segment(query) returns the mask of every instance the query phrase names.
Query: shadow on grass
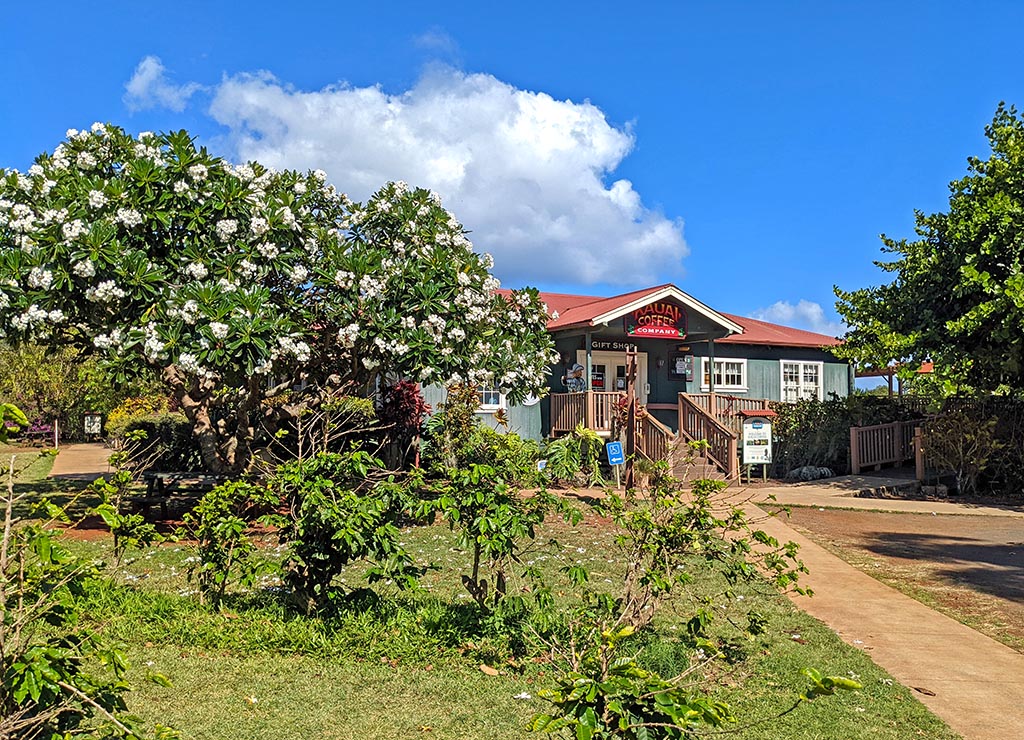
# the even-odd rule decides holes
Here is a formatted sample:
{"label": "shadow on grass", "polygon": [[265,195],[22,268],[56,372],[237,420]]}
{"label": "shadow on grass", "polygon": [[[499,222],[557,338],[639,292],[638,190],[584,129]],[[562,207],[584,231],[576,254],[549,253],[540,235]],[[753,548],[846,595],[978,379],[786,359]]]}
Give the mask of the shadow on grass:
{"label": "shadow on grass", "polygon": [[74,521],[84,516],[89,508],[96,505],[99,501],[98,497],[90,491],[91,482],[82,480],[62,480],[46,478],[36,481],[14,482],[14,492],[18,502],[13,512],[17,518],[32,518],[35,506],[45,498],[58,506],[66,509],[68,516]]}

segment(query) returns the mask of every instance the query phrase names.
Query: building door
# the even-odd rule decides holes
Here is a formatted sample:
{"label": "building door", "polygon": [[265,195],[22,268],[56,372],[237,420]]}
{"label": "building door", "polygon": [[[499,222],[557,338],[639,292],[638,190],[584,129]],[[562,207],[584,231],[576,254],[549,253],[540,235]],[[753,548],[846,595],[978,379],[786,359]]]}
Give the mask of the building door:
{"label": "building door", "polygon": [[[592,355],[592,365],[591,386],[594,391],[626,391],[626,356],[624,352],[616,352],[594,351]],[[650,388],[647,365],[647,353],[637,352],[637,396],[641,404],[646,404]],[[586,366],[586,350],[577,350],[577,360],[581,365]]]}

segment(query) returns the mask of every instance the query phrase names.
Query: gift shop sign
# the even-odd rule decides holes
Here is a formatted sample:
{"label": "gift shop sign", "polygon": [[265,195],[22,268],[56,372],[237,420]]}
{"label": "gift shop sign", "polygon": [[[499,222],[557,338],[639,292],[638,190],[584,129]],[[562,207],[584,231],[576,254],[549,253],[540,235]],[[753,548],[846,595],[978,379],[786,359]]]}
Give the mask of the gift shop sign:
{"label": "gift shop sign", "polygon": [[685,311],[680,307],[668,302],[655,302],[634,311],[624,318],[624,327],[627,334],[631,336],[676,339],[684,338],[687,332]]}

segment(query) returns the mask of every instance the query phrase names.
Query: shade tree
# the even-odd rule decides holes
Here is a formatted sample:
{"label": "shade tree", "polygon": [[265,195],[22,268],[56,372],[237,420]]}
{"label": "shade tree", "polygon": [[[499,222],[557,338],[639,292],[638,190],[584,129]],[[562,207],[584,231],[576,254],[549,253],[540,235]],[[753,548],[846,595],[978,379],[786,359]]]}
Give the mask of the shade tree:
{"label": "shade tree", "polygon": [[911,378],[921,363],[930,360],[947,388],[980,392],[1024,393],[1024,123],[1014,107],[1001,104],[985,132],[992,151],[988,159],[968,158],[968,175],[950,183],[949,211],[931,214],[916,212],[916,239],[893,239],[883,235],[883,250],[895,258],[875,263],[893,279],[888,284],[849,291],[836,288],[837,310],[851,329],[836,352],[865,366],[883,367],[896,361]]}

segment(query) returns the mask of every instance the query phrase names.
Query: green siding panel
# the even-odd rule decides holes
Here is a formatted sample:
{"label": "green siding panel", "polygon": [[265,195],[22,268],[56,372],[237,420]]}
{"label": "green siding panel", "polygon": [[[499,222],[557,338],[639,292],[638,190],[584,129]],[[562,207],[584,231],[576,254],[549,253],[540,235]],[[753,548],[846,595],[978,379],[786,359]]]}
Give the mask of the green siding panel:
{"label": "green siding panel", "polygon": [[[538,402],[530,406],[510,406],[507,411],[509,425],[507,430],[497,422],[493,414],[489,413],[477,413],[478,418],[485,424],[500,431],[508,431],[513,432],[525,439],[541,440],[541,406]],[[433,411],[437,410],[439,405],[444,402],[446,395],[445,389],[438,386],[429,385],[422,388],[422,395]]]}

